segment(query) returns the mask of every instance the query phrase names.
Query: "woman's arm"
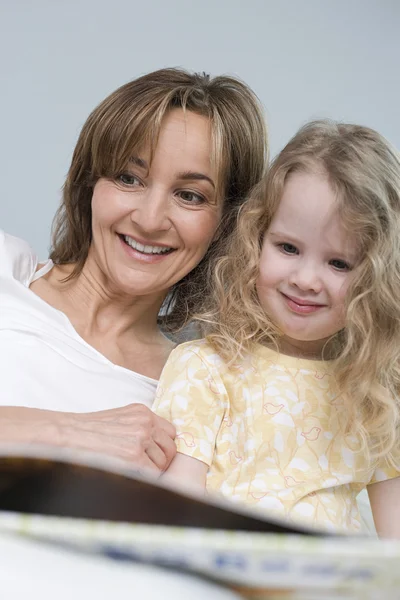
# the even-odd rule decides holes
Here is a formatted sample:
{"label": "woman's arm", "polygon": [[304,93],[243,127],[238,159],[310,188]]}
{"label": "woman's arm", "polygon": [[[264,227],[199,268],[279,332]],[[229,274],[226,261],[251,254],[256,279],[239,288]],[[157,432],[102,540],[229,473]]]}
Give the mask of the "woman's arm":
{"label": "woman's arm", "polygon": [[383,538],[393,538],[400,539],[400,477],[395,478],[372,484],[367,487],[375,524],[378,535]]}
{"label": "woman's arm", "polygon": [[16,443],[39,444],[85,450],[110,456],[125,460],[136,467],[162,471],[168,467],[176,452],[174,440],[175,434],[174,426],[155,414],[142,404],[132,404],[119,408],[89,413],[67,413],[21,407],[0,406],[0,443]]}
{"label": "woman's arm", "polygon": [[58,413],[51,411],[22,407],[6,406],[0,406],[0,443],[23,443],[46,444],[58,446],[62,445],[61,440],[63,425],[65,426],[67,417],[67,413]]}

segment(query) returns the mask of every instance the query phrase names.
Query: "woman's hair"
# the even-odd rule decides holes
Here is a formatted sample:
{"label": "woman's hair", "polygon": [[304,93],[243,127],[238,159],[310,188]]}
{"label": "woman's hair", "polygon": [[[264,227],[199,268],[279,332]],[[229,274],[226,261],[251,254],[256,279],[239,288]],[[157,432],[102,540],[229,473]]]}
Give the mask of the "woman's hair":
{"label": "woman's hair", "polygon": [[400,455],[399,405],[400,385],[400,155],[380,134],[366,127],[317,120],[306,125],[298,132],[274,160],[265,179],[255,187],[248,202],[240,209],[237,227],[226,241],[224,254],[209,271],[213,281],[212,294],[199,317],[211,343],[228,361],[233,361],[257,343],[277,343],[279,333],[261,307],[256,291],[262,242],[281,199],[285,182],[293,172],[323,173],[337,196],[338,208],[344,224],[357,241],[361,258],[354,271],[354,278],[346,298],[346,326],[329,342],[334,354],[335,375],[346,410],[345,431],[358,433],[372,460],[384,455],[392,464]]}
{"label": "woman's hair", "polygon": [[170,109],[179,108],[207,117],[211,124],[212,145],[211,158],[217,171],[217,194],[223,195],[224,203],[219,235],[197,267],[172,288],[165,303],[160,320],[167,329],[177,330],[187,322],[208,290],[208,282],[205,273],[210,257],[219,255],[219,245],[235,224],[237,211],[251,189],[263,177],[267,156],[267,137],[262,108],[255,94],[240,80],[226,76],[212,78],[205,74],[193,74],[180,69],[162,69],[143,76],[119,88],[102,102],[89,116],[81,131],[63,190],[63,198],[53,224],[51,259],[57,264],[76,263],[70,278],[77,276],[81,271],[86,260],[92,239],[91,202],[94,186],[100,177],[115,179],[126,167],[133,152],[147,146],[152,157],[156,146],[163,118]]}

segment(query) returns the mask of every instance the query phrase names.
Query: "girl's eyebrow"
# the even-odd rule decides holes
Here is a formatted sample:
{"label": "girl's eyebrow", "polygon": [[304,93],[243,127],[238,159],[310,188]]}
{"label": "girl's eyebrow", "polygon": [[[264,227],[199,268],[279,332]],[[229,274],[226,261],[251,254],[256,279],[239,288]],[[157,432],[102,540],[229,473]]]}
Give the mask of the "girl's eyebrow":
{"label": "girl's eyebrow", "polygon": [[294,234],[288,231],[283,232],[278,230],[272,231],[268,230],[270,231],[267,231],[267,235],[281,242],[288,242],[294,245],[299,246],[303,246],[304,242]]}
{"label": "girl's eyebrow", "polygon": [[297,237],[289,232],[273,231],[269,230],[268,233],[270,235],[273,237],[287,238],[291,238],[295,239]]}

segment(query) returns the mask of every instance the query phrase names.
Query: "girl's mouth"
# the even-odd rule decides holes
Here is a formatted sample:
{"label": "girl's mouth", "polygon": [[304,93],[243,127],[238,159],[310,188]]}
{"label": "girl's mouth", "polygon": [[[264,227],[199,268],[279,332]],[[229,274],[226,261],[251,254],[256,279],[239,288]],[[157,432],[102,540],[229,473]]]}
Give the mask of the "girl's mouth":
{"label": "girl's mouth", "polygon": [[281,292],[281,294],[285,300],[288,307],[291,311],[297,314],[303,314],[303,315],[315,313],[326,305],[316,303],[310,300],[304,299],[299,299],[285,294]]}

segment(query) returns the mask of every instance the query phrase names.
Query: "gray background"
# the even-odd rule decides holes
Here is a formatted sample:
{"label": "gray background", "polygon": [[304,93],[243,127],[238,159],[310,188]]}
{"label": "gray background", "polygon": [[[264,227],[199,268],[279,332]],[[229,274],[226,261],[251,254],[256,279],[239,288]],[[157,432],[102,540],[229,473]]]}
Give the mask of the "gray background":
{"label": "gray background", "polygon": [[0,151],[1,194],[0,201],[0,228],[28,240],[44,259],[47,253],[51,220],[60,198],[60,191],[79,131],[88,114],[106,95],[125,82],[151,70],[166,66],[178,66],[218,74],[223,73],[236,74],[251,85],[263,102],[270,130],[272,155],[279,150],[300,125],[311,118],[328,117],[366,124],[377,129],[400,148],[400,0],[182,0],[0,0],[0,72],[1,76],[0,115],[1,146]]}

